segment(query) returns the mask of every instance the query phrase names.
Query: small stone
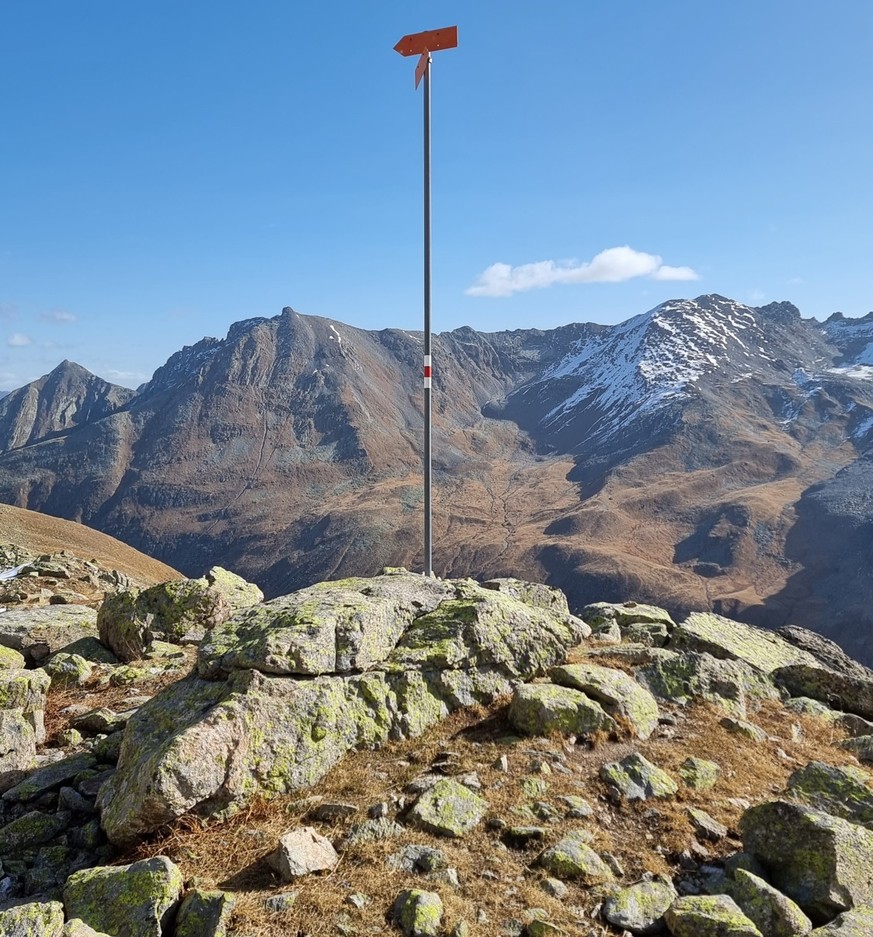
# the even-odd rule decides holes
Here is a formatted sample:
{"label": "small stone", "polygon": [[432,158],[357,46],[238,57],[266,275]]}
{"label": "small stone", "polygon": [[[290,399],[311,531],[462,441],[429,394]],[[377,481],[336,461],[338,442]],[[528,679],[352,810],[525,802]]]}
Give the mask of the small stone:
{"label": "small stone", "polygon": [[714,787],[721,773],[721,768],[717,763],[695,757],[689,757],[680,765],[678,772],[685,785],[698,791],[706,791]]}
{"label": "small stone", "polygon": [[435,883],[442,884],[455,888],[460,888],[460,878],[456,868],[449,868],[441,869],[428,875],[428,880]]}
{"label": "small stone", "polygon": [[345,901],[348,904],[359,909],[362,909],[372,902],[369,897],[360,893],[352,893],[346,897]]}
{"label": "small stone", "polygon": [[579,819],[589,817],[594,813],[593,808],[589,802],[583,797],[574,795],[568,795],[559,798],[559,801],[563,803],[567,809],[567,817],[573,819]]}
{"label": "small stone", "polygon": [[768,737],[764,730],[750,722],[741,719],[737,719],[730,717],[725,717],[720,720],[721,725],[733,734],[744,737],[754,742],[759,743],[765,742]]}
{"label": "small stone", "polygon": [[728,829],[704,811],[697,808],[687,807],[686,812],[697,834],[710,841],[716,842],[724,838],[728,835]]}
{"label": "small stone", "polygon": [[542,827],[530,826],[514,826],[506,828],[501,836],[502,841],[508,846],[515,849],[523,849],[535,844],[541,843],[545,836],[545,829]]}
{"label": "small stone", "polygon": [[555,898],[561,900],[567,897],[569,893],[569,888],[557,878],[547,877],[540,882],[540,886],[546,893]]}
{"label": "small stone", "polygon": [[264,905],[265,909],[273,913],[281,913],[291,909],[296,901],[299,892],[291,891],[268,897],[264,901]]}
{"label": "small stone", "polygon": [[389,866],[396,869],[409,872],[429,873],[446,868],[448,864],[445,854],[439,849],[424,845],[408,845],[398,852],[389,857],[388,862]]}
{"label": "small stone", "polygon": [[396,838],[404,834],[404,827],[395,821],[388,818],[378,818],[365,821],[351,826],[342,841],[343,848]]}
{"label": "small stone", "polygon": [[351,817],[357,813],[360,809],[356,805],[336,802],[320,804],[314,812],[314,818],[319,821],[324,822],[333,822]]}
{"label": "small stone", "polygon": [[604,919],[617,927],[624,928],[636,935],[647,935],[659,933],[663,930],[663,915],[677,897],[677,893],[671,881],[664,876],[648,876],[642,881],[617,891],[610,895],[603,903],[602,912]]}
{"label": "small stone", "polygon": [[319,871],[330,870],[338,863],[339,857],[330,841],[310,827],[304,827],[288,832],[280,838],[277,850],[268,857],[267,861],[284,882]]}
{"label": "small stone", "polygon": [[529,922],[526,928],[527,937],[567,937],[567,932],[558,926],[546,920],[537,918]]}
{"label": "small stone", "polygon": [[451,837],[461,837],[475,827],[483,818],[488,806],[484,799],[453,779],[442,779],[420,796],[409,812],[409,820],[414,824],[434,834]]}
{"label": "small stone", "polygon": [[633,753],[619,762],[607,763],[600,768],[600,778],[610,786],[610,792],[615,799],[632,800],[645,800],[651,798],[666,798],[676,794],[678,786],[666,773],[637,753]]}
{"label": "small stone", "polygon": [[577,690],[548,683],[536,684],[522,684],[515,689],[509,712],[509,722],[518,730],[531,736],[547,736],[554,732],[578,736],[589,735],[602,731],[613,732],[617,730],[617,724],[598,703]]}
{"label": "small stone", "polygon": [[492,767],[496,770],[506,774],[509,770],[509,760],[507,755],[503,754],[493,763]]}
{"label": "small stone", "polygon": [[389,806],[387,802],[382,802],[369,807],[367,813],[369,818],[373,819],[386,818],[389,814]]}
{"label": "small stone", "polygon": [[393,916],[406,937],[437,937],[441,927],[443,911],[442,901],[437,893],[416,889],[411,889],[400,893],[394,903]]}
{"label": "small stone", "polygon": [[537,859],[537,864],[556,877],[563,879],[579,879],[583,884],[590,885],[613,881],[613,873],[596,852],[587,845],[590,835],[585,830],[577,830],[564,837],[555,845],[544,851]]}

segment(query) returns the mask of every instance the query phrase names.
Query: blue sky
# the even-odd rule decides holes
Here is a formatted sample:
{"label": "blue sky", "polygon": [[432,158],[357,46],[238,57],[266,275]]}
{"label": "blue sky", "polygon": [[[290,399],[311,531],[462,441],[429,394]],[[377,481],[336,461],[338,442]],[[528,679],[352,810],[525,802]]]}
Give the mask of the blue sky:
{"label": "blue sky", "polygon": [[485,330],[625,319],[672,297],[718,292],[752,304],[790,298],[807,315],[862,315],[873,307],[873,132],[871,128],[873,7],[869,0],[734,0],[730,5],[678,0],[421,2],[417,0],[323,3],[188,1],[30,0],[0,5],[0,92],[3,139],[0,187],[0,389],[18,386],[70,358],[111,380],[135,387],[174,351],[247,317],[277,315],[285,305],[368,328],[418,328],[421,315],[421,95],[413,89],[413,63],[391,50],[402,34],[457,23],[461,46],[434,57],[434,326],[438,331],[466,324]]}

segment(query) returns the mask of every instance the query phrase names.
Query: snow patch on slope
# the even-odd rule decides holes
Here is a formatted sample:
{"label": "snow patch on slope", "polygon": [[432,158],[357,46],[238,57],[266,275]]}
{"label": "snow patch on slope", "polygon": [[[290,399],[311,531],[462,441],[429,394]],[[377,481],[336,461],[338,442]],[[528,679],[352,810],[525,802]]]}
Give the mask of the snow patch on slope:
{"label": "snow patch on slope", "polygon": [[604,334],[579,341],[570,353],[543,375],[542,381],[571,377],[580,378],[579,388],[545,415],[545,424],[553,429],[572,418],[577,407],[594,402],[603,415],[594,429],[595,435],[607,435],[625,426],[638,415],[663,409],[673,401],[691,396],[694,382],[728,364],[733,356],[771,360],[761,347],[764,337],[755,313],[747,307],[720,297],[702,297],[694,301],[671,301],[614,327]]}

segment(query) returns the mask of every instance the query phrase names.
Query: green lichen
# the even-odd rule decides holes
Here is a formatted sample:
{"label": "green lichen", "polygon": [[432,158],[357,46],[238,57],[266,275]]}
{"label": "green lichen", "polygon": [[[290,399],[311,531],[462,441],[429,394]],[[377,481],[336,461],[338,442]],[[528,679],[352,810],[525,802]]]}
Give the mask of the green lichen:
{"label": "green lichen", "polygon": [[26,662],[24,657],[19,651],[0,645],[0,670],[11,670],[24,669]]}
{"label": "green lichen", "polygon": [[673,937],[762,937],[761,932],[750,919],[746,917],[733,900],[724,894],[716,896],[687,896],[677,899],[666,912],[665,919]]}
{"label": "green lichen", "polygon": [[600,778],[610,787],[610,793],[618,800],[643,800],[651,798],[667,798],[677,794],[678,786],[668,774],[650,762],[638,753],[634,753],[618,762],[606,763],[600,767]]}
{"label": "green lichen", "polygon": [[593,664],[575,664],[553,668],[550,672],[550,678],[556,684],[578,690],[601,705],[611,717],[622,720],[631,727],[636,736],[644,740],[649,738],[658,724],[659,710],[654,697],[631,677],[622,671]]}
{"label": "green lichen", "polygon": [[695,757],[690,755],[679,767],[678,772],[685,785],[698,791],[707,791],[714,787],[721,773],[721,768],[717,763]]}
{"label": "green lichen", "polygon": [[457,838],[464,835],[480,823],[488,807],[487,801],[463,785],[452,779],[442,779],[422,794],[409,812],[408,818],[411,823],[437,835]]}
{"label": "green lichen", "polygon": [[64,925],[64,910],[61,902],[51,901],[23,904],[0,911],[0,934],[16,937],[58,937]]}
{"label": "green lichen", "polygon": [[523,684],[516,689],[509,709],[509,722],[519,731],[529,735],[544,736],[554,732],[566,735],[586,736],[602,731],[611,732],[618,730],[614,719],[605,712],[601,705],[577,690],[552,684]]}
{"label": "green lichen", "polygon": [[591,835],[586,831],[580,830],[570,833],[562,838],[558,843],[542,852],[537,860],[537,864],[548,872],[560,879],[571,879],[580,881],[584,885],[594,885],[612,881],[614,877],[610,869],[600,857],[588,844]]}
{"label": "green lichen", "polygon": [[171,914],[177,906],[183,883],[181,872],[168,858],[160,856],[125,866],[92,868],[73,873],[68,879],[64,888],[64,904],[67,916],[79,918],[96,930],[111,934],[115,937],[160,937]]}
{"label": "green lichen", "polygon": [[817,808],[838,817],[869,827],[873,826],[873,790],[869,787],[870,775],[860,768],[849,766],[840,768],[820,762],[812,762],[794,772],[789,779],[786,789],[794,796]]}

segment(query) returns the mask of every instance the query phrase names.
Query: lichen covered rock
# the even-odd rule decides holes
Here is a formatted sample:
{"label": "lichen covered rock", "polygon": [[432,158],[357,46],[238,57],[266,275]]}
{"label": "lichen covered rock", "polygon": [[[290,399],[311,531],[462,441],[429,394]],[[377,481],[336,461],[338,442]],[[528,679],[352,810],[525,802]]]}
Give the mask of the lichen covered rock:
{"label": "lichen covered rock", "polygon": [[664,915],[673,937],[762,937],[761,932],[749,918],[745,915],[731,898],[725,895],[716,896],[687,896],[677,899]]}
{"label": "lichen covered rock", "polygon": [[636,736],[643,740],[648,739],[658,724],[659,712],[657,704],[653,696],[631,677],[622,671],[593,664],[575,664],[556,667],[550,671],[550,679],[556,684],[578,690],[601,705],[610,716],[629,725]]}
{"label": "lichen covered rock", "polygon": [[179,909],[176,921],[174,937],[226,937],[230,920],[235,904],[235,897],[223,891],[194,889],[186,895]]}
{"label": "lichen covered rock", "polygon": [[237,611],[262,602],[263,595],[258,587],[219,567],[213,567],[206,576],[198,579],[172,580],[141,590],[134,589],[107,596],[98,612],[97,623],[101,641],[123,661],[139,660],[148,654],[155,639],[177,643],[201,640],[207,632],[226,621]]}
{"label": "lichen covered rock", "polygon": [[819,665],[818,660],[810,654],[785,640],[772,631],[738,622],[716,614],[700,612],[691,614],[672,631],[669,643],[671,649],[709,654],[720,659],[739,660],[765,674],[770,674],[779,668],[787,665],[802,664]]}
{"label": "lichen covered rock", "polygon": [[486,800],[454,779],[445,779],[437,782],[420,796],[409,812],[408,818],[411,823],[437,835],[452,837],[461,837],[475,827],[485,815],[488,806]]}
{"label": "lichen covered rock", "polygon": [[666,798],[675,795],[679,787],[668,774],[650,762],[638,753],[633,753],[619,762],[605,763],[600,770],[600,777],[608,785],[611,796],[618,800],[645,800],[651,798]]}
{"label": "lichen covered rock", "polygon": [[28,665],[38,666],[51,654],[63,648],[78,639],[97,636],[97,611],[83,605],[51,605],[19,609],[7,609],[0,617],[0,645],[19,651],[26,659]]}
{"label": "lichen covered rock", "polygon": [[723,660],[706,653],[672,651],[658,648],[661,652],[650,662],[637,670],[637,679],[658,698],[683,703],[695,700],[703,700],[717,705],[731,715],[743,719],[747,714],[747,702],[748,698],[767,699],[779,699],[779,693],[767,676],[741,660]]}
{"label": "lichen covered rock", "polygon": [[690,788],[701,791],[707,791],[714,787],[721,773],[721,768],[717,763],[691,756],[680,765],[678,772],[683,782]]}
{"label": "lichen covered rock", "polygon": [[79,918],[94,929],[119,937],[161,937],[178,905],[183,883],[181,872],[168,857],[160,856],[125,866],[92,868],[73,873],[68,879],[64,888],[64,907],[68,918]]}
{"label": "lichen covered rock", "polygon": [[629,930],[632,934],[644,937],[662,932],[664,928],[664,914],[677,897],[677,893],[671,881],[664,876],[654,876],[648,875],[641,881],[626,888],[619,889],[610,895],[604,902],[602,912],[604,919],[618,928]]}
{"label": "lichen covered rock", "polygon": [[811,932],[812,937],[869,937],[873,932],[873,908],[861,908],[840,914],[835,919],[824,926],[816,929]]}
{"label": "lichen covered rock", "polygon": [[599,732],[615,732],[618,727],[614,719],[608,715],[601,705],[577,690],[549,683],[520,685],[514,692],[509,712],[509,720],[513,727],[524,734],[536,736],[546,736],[552,733],[581,736],[589,735]]}
{"label": "lichen covered rock", "polygon": [[726,890],[745,914],[759,929],[765,937],[805,937],[812,929],[812,922],[792,900],[761,878],[744,869],[735,869],[732,879],[726,881]]}
{"label": "lichen covered rock", "polygon": [[787,789],[790,794],[816,808],[863,826],[873,827],[873,790],[869,787],[870,777],[864,770],[851,766],[838,767],[820,762],[813,762],[794,772],[788,780]]}
{"label": "lichen covered rock", "polygon": [[400,893],[394,903],[393,914],[405,937],[436,937],[440,932],[443,913],[443,904],[438,894],[420,889],[412,889]]}
{"label": "lichen covered rock", "polygon": [[740,825],[744,846],[766,869],[774,886],[795,901],[816,924],[825,923],[839,913],[858,906],[873,905],[873,833],[855,824],[803,805],[784,801],[775,801],[753,807],[745,812]]}
{"label": "lichen covered rock", "polygon": [[[514,684],[553,667],[580,638],[573,623],[500,592],[484,589],[469,581],[441,582],[403,572],[370,579],[324,585],[324,594],[355,593],[361,598],[417,606],[411,623],[390,649],[384,635],[356,644],[370,630],[335,626],[343,615],[335,614],[331,625],[289,631],[284,619],[263,623],[259,635],[247,611],[216,630],[200,648],[200,676],[191,675],[169,686],[133,714],[126,728],[115,775],[102,789],[99,800],[104,828],[112,841],[123,845],[191,810],[213,817],[236,809],[257,794],[271,797],[313,785],[352,748],[416,736],[460,706],[490,702],[509,692]],[[271,672],[289,668],[291,660],[332,660],[342,668],[374,659],[365,673],[347,672],[310,676]],[[232,634],[244,639],[239,646],[224,645]],[[253,627],[247,632],[239,626],[245,619]]]}
{"label": "lichen covered rock", "polygon": [[48,902],[34,902],[17,905],[0,911],[0,934],[4,937],[61,937],[64,925],[64,909],[60,902],[52,901]]}
{"label": "lichen covered rock", "polygon": [[610,868],[588,844],[590,836],[586,831],[580,830],[568,834],[553,846],[543,851],[537,859],[537,864],[545,870],[560,879],[578,880],[585,885],[593,885],[613,881],[614,875]]}

